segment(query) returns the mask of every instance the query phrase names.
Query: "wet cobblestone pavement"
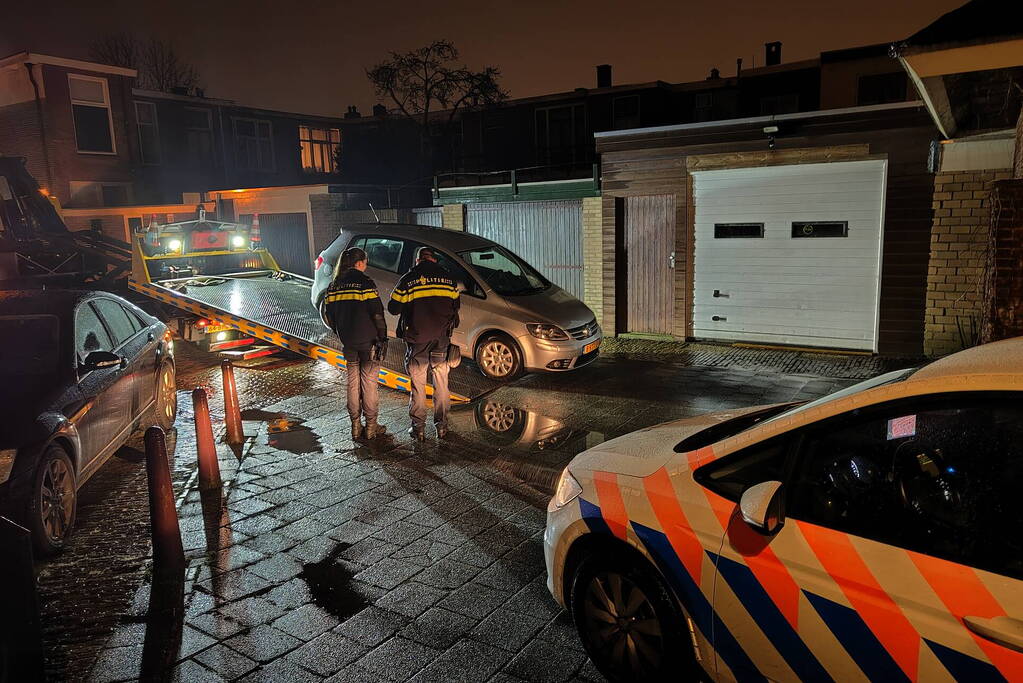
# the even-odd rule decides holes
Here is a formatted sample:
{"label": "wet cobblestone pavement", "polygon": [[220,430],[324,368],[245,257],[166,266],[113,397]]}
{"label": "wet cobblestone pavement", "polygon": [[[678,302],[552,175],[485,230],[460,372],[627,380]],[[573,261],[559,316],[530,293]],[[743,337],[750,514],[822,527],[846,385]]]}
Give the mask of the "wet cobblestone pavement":
{"label": "wet cobblestone pavement", "polygon": [[[546,592],[541,542],[546,503],[558,472],[575,454],[606,439],[659,422],[722,408],[813,398],[851,383],[850,379],[740,367],[697,366],[678,359],[608,356],[576,374],[529,376],[452,413],[453,439],[413,445],[407,437],[406,396],[381,388],[381,418],[391,435],[371,445],[353,444],[342,406],[345,373],[323,364],[300,360],[273,368],[235,370],[248,440],[241,459],[223,444],[219,446],[224,489],[219,497],[203,500],[193,482],[195,448],[189,390],[198,385],[210,389],[215,430],[223,428],[217,360],[186,347],[179,350],[179,414],[173,466],[182,535],[189,563],[185,578],[185,610],[180,623],[148,617],[150,570],[144,465],[137,451],[125,449],[83,489],[78,531],[68,554],[42,570],[51,678],[115,681],[136,679],[142,671],[161,671],[174,681],[302,681],[306,680],[527,681],[601,680],[582,650],[571,623]],[[289,431],[270,433],[268,425],[284,417],[294,420]]]}

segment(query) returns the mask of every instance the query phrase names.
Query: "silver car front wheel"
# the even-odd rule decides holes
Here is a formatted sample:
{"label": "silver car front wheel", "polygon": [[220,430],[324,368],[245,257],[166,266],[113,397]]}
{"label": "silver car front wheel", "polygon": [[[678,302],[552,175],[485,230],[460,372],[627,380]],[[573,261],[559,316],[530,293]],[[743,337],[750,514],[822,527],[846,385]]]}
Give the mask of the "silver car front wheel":
{"label": "silver car front wheel", "polygon": [[508,381],[520,375],[522,371],[521,355],[515,343],[503,336],[495,335],[484,340],[477,349],[476,358],[477,363],[483,373],[490,378],[501,381]]}

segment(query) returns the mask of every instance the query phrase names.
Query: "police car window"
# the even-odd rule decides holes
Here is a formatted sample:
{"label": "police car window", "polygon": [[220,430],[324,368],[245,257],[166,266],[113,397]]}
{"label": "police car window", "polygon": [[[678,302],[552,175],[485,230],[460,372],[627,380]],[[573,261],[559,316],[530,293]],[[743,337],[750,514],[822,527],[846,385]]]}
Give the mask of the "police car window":
{"label": "police car window", "polygon": [[115,301],[108,299],[98,299],[93,302],[112,335],[115,345],[119,346],[132,337],[140,329],[136,320],[135,323],[122,306]]}
{"label": "police car window", "polygon": [[[434,252],[438,260],[438,264],[448,272],[458,282],[464,286],[465,292],[475,297],[484,298],[485,294],[480,286],[464,267],[446,254],[434,248]],[[418,250],[426,245],[420,243],[408,241],[407,247],[413,255],[418,254]]]}
{"label": "police car window", "polygon": [[109,335],[92,307],[87,304],[82,304],[76,313],[75,320],[75,327],[76,351],[79,362],[83,361],[88,354],[94,351],[113,351],[113,344]]}
{"label": "police car window", "polygon": [[1023,523],[1023,507],[1017,503],[1023,484],[1023,411],[1019,397],[996,399],[971,395],[937,401],[900,402],[838,427],[831,426],[809,437],[796,473],[786,512],[788,516],[892,545],[1017,578],[1023,578],[1023,538],[1018,531]]}
{"label": "police car window", "polygon": [[367,237],[355,241],[352,245],[361,247],[367,254],[369,266],[397,274],[401,260],[403,244],[402,240],[379,237]]}
{"label": "police car window", "polygon": [[768,481],[785,481],[785,463],[791,441],[787,434],[763,442],[728,456],[698,469],[694,475],[698,482],[715,492],[733,501],[738,501],[744,491],[751,486]]}

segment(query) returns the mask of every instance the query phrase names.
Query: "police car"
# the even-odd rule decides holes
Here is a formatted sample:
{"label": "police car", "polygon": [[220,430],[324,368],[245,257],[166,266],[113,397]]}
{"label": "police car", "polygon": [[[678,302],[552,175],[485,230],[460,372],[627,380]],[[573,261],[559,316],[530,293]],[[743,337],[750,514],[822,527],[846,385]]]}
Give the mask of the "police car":
{"label": "police car", "polygon": [[717,680],[1023,680],[1023,337],[966,350],[920,368],[889,373],[812,402],[729,411],[657,426],[609,441],[576,457],[563,473],[549,508],[544,541],[549,590],[571,611],[585,647],[598,668],[611,680],[680,680],[689,675]]}

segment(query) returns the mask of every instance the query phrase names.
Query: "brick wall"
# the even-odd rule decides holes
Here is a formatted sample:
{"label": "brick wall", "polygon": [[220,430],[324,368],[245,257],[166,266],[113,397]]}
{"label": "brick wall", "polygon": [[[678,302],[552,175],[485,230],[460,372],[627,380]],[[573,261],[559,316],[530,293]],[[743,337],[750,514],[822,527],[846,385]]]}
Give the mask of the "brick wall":
{"label": "brick wall", "polygon": [[1023,335],[1023,179],[1001,180],[993,184],[991,198],[991,222],[986,309],[987,314],[984,327],[983,341],[990,341]]}
{"label": "brick wall", "polygon": [[464,231],[465,229],[465,208],[463,204],[450,204],[442,206],[442,227],[446,229]]}
{"label": "brick wall", "polygon": [[928,270],[924,336],[924,353],[929,356],[942,356],[976,344],[979,340],[984,311],[985,270],[988,257],[989,229],[991,214],[989,195],[994,181],[1010,177],[1009,169],[940,173],[935,176],[933,203],[934,214]]}
{"label": "brick wall", "polygon": [[371,210],[342,210],[346,199],[344,194],[324,194],[309,195],[311,224],[312,250],[314,254],[320,252],[336,238],[343,226],[361,223],[374,223],[378,216],[383,223],[414,222],[414,217],[410,209],[378,209],[375,215]]}
{"label": "brick wall", "polygon": [[582,241],[583,263],[583,300],[595,313],[598,321],[603,327],[603,266],[602,199],[598,197],[587,197],[582,199]]}

